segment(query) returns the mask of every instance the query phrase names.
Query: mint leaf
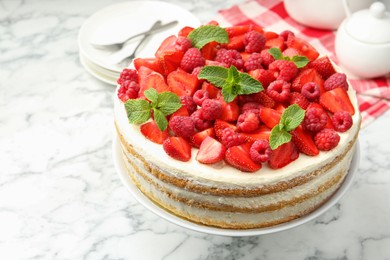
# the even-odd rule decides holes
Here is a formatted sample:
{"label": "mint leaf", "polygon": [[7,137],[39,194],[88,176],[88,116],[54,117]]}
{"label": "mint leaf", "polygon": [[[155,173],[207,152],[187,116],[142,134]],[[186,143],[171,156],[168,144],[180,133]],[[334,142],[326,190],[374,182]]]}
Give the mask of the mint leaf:
{"label": "mint leaf", "polygon": [[206,79],[217,87],[222,88],[222,94],[226,102],[230,102],[234,100],[237,95],[257,93],[263,90],[262,84],[258,81],[250,76],[249,74],[238,71],[236,67],[232,66],[228,69],[220,66],[204,66],[197,77],[200,79]]}
{"label": "mint leaf", "polygon": [[163,92],[158,94],[158,97],[155,108],[159,109],[165,116],[169,115],[175,112],[182,106],[180,98],[174,93],[170,92]]}
{"label": "mint leaf", "polygon": [[297,55],[293,56],[291,60],[294,62],[297,67],[298,68],[302,68],[306,66],[309,62],[309,60],[306,56],[302,56]]}
{"label": "mint leaf", "polygon": [[151,114],[150,110],[151,108],[150,104],[148,101],[141,99],[129,99],[125,104],[125,108],[128,116],[129,122],[129,123],[136,124],[140,124],[145,122],[150,118]]}
{"label": "mint leaf", "polygon": [[284,58],[284,57],[280,49],[275,47],[271,48],[268,50],[268,54],[269,52],[273,57],[276,60],[280,60]]}
{"label": "mint leaf", "polygon": [[145,97],[153,103],[157,103],[158,95],[158,93],[156,89],[152,88],[145,90],[144,93]]}
{"label": "mint leaf", "polygon": [[284,143],[286,143],[290,142],[292,138],[291,134],[287,131],[285,130],[281,130],[279,127],[279,125],[275,125],[271,131],[270,137],[270,141],[269,143],[272,150],[274,150]]}
{"label": "mint leaf", "polygon": [[305,110],[300,107],[296,104],[292,104],[294,105],[291,105],[283,111],[280,122],[283,126],[283,128],[287,131],[291,131],[293,130],[300,125],[303,120],[305,116]]}
{"label": "mint leaf", "polygon": [[164,113],[157,109],[153,109],[154,117],[154,119],[159,129],[162,131],[166,130],[167,126],[168,126],[168,122]]}
{"label": "mint leaf", "polygon": [[218,26],[214,25],[205,25],[197,28],[192,31],[188,36],[188,37],[191,41],[193,46],[199,49],[200,49],[205,45],[210,42],[215,41],[222,44],[224,43],[228,43],[229,39],[228,34],[226,30]]}

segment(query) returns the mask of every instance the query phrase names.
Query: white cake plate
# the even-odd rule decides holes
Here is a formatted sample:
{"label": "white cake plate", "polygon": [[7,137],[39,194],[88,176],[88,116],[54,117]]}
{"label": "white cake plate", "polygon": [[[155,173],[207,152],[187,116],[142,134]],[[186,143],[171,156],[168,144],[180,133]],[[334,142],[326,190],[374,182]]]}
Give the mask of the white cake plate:
{"label": "white cake plate", "polygon": [[346,192],[351,185],[356,174],[360,158],[360,148],[358,141],[349,171],[342,185],[334,195],[325,203],[319,208],[311,213],[289,222],[270,227],[241,230],[225,229],[198,224],[179,217],[165,210],[153,202],[138,189],[129,176],[126,171],[126,167],[123,160],[120,142],[116,134],[113,141],[113,153],[114,163],[121,180],[136,200],[149,210],[172,223],[191,230],[215,235],[230,236],[234,237],[253,236],[268,234],[287,230],[299,226],[316,218],[328,210],[338,202]]}

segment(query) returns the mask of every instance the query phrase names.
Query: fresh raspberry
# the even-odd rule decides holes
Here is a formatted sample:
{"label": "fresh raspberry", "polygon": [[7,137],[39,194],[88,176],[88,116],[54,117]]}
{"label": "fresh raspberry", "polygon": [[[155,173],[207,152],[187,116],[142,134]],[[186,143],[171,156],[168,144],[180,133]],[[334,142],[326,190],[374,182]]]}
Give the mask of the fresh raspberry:
{"label": "fresh raspberry", "polygon": [[340,140],[340,137],[336,131],[332,129],[326,128],[324,128],[315,135],[314,140],[315,143],[318,149],[324,151],[328,151],[332,149],[337,146]]}
{"label": "fresh raspberry", "polygon": [[291,104],[295,104],[299,105],[302,109],[306,110],[309,105],[309,102],[301,93],[297,92],[292,92],[290,95],[289,99],[289,103]]}
{"label": "fresh raspberry", "polygon": [[205,65],[205,60],[202,55],[199,49],[195,48],[189,48],[184,54],[182,59],[180,63],[180,67],[186,71],[190,73],[192,72],[194,68]]}
{"label": "fresh raspberry", "polygon": [[266,90],[268,95],[269,96],[277,102],[278,102],[282,103],[287,101],[289,99],[290,91],[290,83],[287,82],[283,80],[276,80],[270,84]]}
{"label": "fresh raspberry", "polygon": [[256,163],[263,163],[269,160],[271,156],[272,152],[272,151],[268,142],[269,141],[263,140],[256,140],[252,145],[250,149],[250,156],[252,160]]}
{"label": "fresh raspberry", "polygon": [[314,101],[318,99],[320,95],[320,87],[317,83],[313,82],[308,82],[303,85],[301,90],[301,94],[310,101]]}
{"label": "fresh raspberry", "polygon": [[213,121],[211,121],[203,119],[201,114],[202,114],[200,110],[197,110],[191,114],[191,117],[195,125],[195,128],[199,131],[200,131],[204,130],[213,126]]}
{"label": "fresh raspberry", "polygon": [[348,86],[347,79],[346,75],[343,73],[335,73],[329,77],[324,83],[324,88],[328,91],[338,87],[345,88],[343,89],[348,90]]}
{"label": "fresh raspberry", "polygon": [[266,40],[265,36],[256,31],[250,31],[246,33],[244,38],[245,52],[250,53],[259,52],[264,48]]}
{"label": "fresh raspberry", "polygon": [[172,118],[171,118],[169,122],[169,127],[176,135],[184,138],[188,138],[194,134],[195,134],[195,125],[193,119],[189,116],[176,116]]}
{"label": "fresh raspberry", "polygon": [[252,132],[258,128],[260,123],[260,121],[257,113],[256,113],[252,110],[251,110],[242,114],[238,117],[237,124],[238,129],[243,132],[248,133]]}
{"label": "fresh raspberry", "polygon": [[274,75],[275,75],[276,79],[281,79],[288,82],[290,81],[297,76],[298,72],[299,72],[297,66],[293,63],[295,62],[284,60],[276,60],[269,65],[269,70],[273,71]]}
{"label": "fresh raspberry", "polygon": [[260,108],[260,104],[256,102],[248,102],[244,104],[241,109],[241,112],[244,113],[248,111],[258,110]]}
{"label": "fresh raspberry", "polygon": [[194,101],[192,97],[187,95],[184,95],[180,97],[181,103],[187,110],[190,115],[194,112],[195,112],[197,108],[197,104]]}
{"label": "fresh raspberry", "polygon": [[191,42],[188,38],[183,36],[179,36],[176,40],[175,45],[176,50],[180,51],[184,53],[185,52],[190,48],[192,47],[192,43]]}
{"label": "fresh raspberry", "polygon": [[257,69],[262,69],[262,64],[261,66],[262,60],[261,55],[258,53],[252,53],[246,61],[245,60],[244,67],[245,71],[249,71]]}
{"label": "fresh raspberry", "polygon": [[307,109],[305,115],[305,117],[302,124],[305,129],[312,132],[317,132],[323,129],[327,123],[327,117],[326,112],[322,109],[314,107],[310,107],[312,108]]}
{"label": "fresh raspberry", "polygon": [[222,104],[218,100],[212,99],[207,99],[203,101],[201,110],[200,110],[202,114],[201,115],[203,119],[208,120],[214,120],[220,117],[222,113]]}
{"label": "fresh raspberry", "polygon": [[270,49],[265,49],[260,52],[260,53],[262,60],[263,65],[266,67],[268,67],[271,63],[275,61],[274,57],[267,51]]}
{"label": "fresh raspberry", "polygon": [[138,97],[138,95],[140,88],[139,84],[134,81],[129,80],[125,80],[121,85],[119,89],[118,90],[118,97],[124,102],[125,102],[129,99],[134,99]]}
{"label": "fresh raspberry", "polygon": [[204,66],[200,66],[196,67],[193,69],[191,74],[197,77],[198,77],[198,76],[200,72],[203,67]]}
{"label": "fresh raspberry", "polygon": [[201,106],[204,100],[209,99],[209,93],[206,91],[202,89],[200,89],[196,91],[193,96],[193,101],[199,106]]}
{"label": "fresh raspberry", "polygon": [[334,113],[331,120],[333,125],[338,132],[344,132],[350,129],[353,123],[353,121],[351,115],[346,111],[339,111]]}
{"label": "fresh raspberry", "polygon": [[232,128],[224,128],[222,132],[221,143],[225,145],[226,148],[239,145],[245,142],[245,140],[238,135]]}
{"label": "fresh raspberry", "polygon": [[136,70],[132,69],[124,68],[126,69],[123,69],[117,81],[118,84],[121,85],[122,85],[122,83],[128,80],[130,81],[134,81],[134,82],[138,83],[138,72]]}
{"label": "fresh raspberry", "polygon": [[279,35],[286,41],[288,40],[288,37],[295,36],[295,35],[292,31],[288,30],[286,30],[282,31]]}
{"label": "fresh raspberry", "polygon": [[238,50],[230,49],[228,50],[223,48],[219,50],[218,51],[216,55],[215,61],[222,63],[226,67],[230,67],[231,65],[235,66],[238,70],[242,69],[244,65],[244,62],[241,56],[240,52],[236,51]]}

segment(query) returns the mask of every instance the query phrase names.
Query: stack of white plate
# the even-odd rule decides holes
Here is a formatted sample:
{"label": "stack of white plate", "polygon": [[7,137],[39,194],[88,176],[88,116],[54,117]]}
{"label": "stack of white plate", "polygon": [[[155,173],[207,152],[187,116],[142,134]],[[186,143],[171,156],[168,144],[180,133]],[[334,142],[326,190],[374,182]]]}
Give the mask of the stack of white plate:
{"label": "stack of white plate", "polygon": [[80,60],[85,69],[93,76],[100,80],[109,84],[115,85],[120,73],[129,63],[118,62],[122,58],[130,56],[143,36],[135,38],[127,43],[122,49],[100,47],[96,47],[97,44],[104,44],[121,42],[129,37],[140,33],[149,30],[158,19],[164,24],[174,21],[179,21],[176,25],[161,31],[154,33],[148,37],[148,41],[137,50],[136,56],[143,57],[154,57],[155,51],[164,39],[171,35],[177,35],[178,31],[185,26],[198,27],[201,23],[193,14],[182,8],[168,3],[155,1],[132,1],[111,5],[95,13],[85,21],[79,32],[78,40]]}

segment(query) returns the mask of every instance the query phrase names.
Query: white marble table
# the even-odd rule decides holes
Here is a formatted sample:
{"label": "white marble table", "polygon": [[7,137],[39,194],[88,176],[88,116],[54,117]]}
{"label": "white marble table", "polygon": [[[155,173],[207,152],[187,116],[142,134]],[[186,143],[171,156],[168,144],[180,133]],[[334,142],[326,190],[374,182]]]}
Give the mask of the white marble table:
{"label": "white marble table", "polygon": [[[390,259],[390,111],[366,128],[360,133],[361,161],[357,176],[351,188],[339,203],[322,216],[302,226],[283,232],[263,236],[237,238],[209,235],[187,230],[165,221],[147,210],[133,199],[122,184],[114,168],[112,157],[113,119],[112,102],[114,87],[93,79],[80,64],[78,56],[77,37],[78,30],[87,17],[96,11],[116,1],[102,0],[69,1],[61,0],[24,1],[20,0],[0,0],[0,259],[184,259],[362,259]],[[203,23],[215,17],[218,9],[225,8],[242,1],[206,0],[179,1],[171,0],[196,14]]]}

